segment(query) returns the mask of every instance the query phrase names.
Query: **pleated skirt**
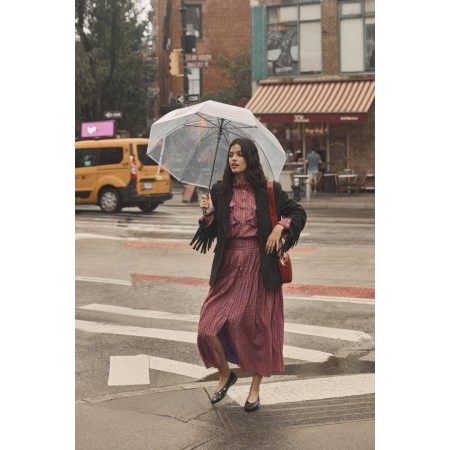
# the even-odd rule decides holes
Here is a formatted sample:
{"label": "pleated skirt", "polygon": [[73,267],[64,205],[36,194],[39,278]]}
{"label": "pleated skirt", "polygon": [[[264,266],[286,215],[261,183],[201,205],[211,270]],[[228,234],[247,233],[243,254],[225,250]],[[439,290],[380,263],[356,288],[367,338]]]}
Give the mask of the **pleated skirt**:
{"label": "pleated skirt", "polygon": [[201,309],[197,342],[200,354],[206,367],[220,367],[220,359],[214,345],[214,337],[218,336],[224,347],[227,360],[237,365],[244,371],[267,377],[274,373],[284,373],[283,349],[284,329],[284,318],[282,288],[266,289],[263,284],[260,273],[259,238],[240,238],[228,240],[222,267],[215,285],[211,287]]}

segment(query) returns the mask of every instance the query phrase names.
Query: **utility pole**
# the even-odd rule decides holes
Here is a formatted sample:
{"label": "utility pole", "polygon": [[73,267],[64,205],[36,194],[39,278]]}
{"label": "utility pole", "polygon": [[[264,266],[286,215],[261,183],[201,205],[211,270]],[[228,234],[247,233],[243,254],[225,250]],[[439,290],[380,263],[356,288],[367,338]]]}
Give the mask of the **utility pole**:
{"label": "utility pole", "polygon": [[182,26],[182,31],[181,44],[182,48],[183,70],[183,92],[185,101],[186,103],[189,93],[189,86],[187,64],[186,50],[187,48],[187,42],[186,35],[187,37],[186,16],[186,12],[187,8],[185,7],[184,0],[181,0],[181,9],[180,7]]}

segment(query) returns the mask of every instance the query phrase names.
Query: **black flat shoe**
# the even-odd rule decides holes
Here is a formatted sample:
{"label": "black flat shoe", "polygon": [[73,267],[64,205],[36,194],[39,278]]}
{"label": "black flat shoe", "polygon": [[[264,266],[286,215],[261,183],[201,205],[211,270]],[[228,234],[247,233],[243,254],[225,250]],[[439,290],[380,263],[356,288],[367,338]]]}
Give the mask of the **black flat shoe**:
{"label": "black flat shoe", "polygon": [[237,377],[233,371],[231,371],[228,379],[225,385],[219,391],[215,392],[211,400],[211,403],[214,404],[222,400],[226,395],[229,388],[237,381]]}
{"label": "black flat shoe", "polygon": [[244,407],[245,411],[249,411],[248,412],[257,410],[259,408],[260,404],[260,400],[259,395],[257,399],[255,402],[251,403],[247,400]]}

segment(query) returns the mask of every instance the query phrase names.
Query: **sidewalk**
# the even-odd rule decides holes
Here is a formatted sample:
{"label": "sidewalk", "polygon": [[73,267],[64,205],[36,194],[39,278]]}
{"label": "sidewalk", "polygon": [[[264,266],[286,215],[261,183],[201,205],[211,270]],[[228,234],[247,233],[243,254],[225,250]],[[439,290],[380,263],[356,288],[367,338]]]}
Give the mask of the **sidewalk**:
{"label": "sidewalk", "polygon": [[[274,449],[369,450],[375,448],[375,424],[374,373],[334,377],[324,377],[300,380],[286,376],[272,377],[261,386],[261,407],[257,412],[246,413],[242,406],[247,394],[250,382],[249,378],[239,379],[222,401],[214,406],[209,403],[217,382],[196,382],[156,389],[150,389],[79,401],[76,406],[76,449],[107,450],[141,449],[174,450],[201,449],[206,450],[237,449]],[[347,387],[356,385],[356,395],[345,395],[345,386],[336,387],[333,381],[339,378]],[[270,404],[270,399],[281,390],[287,398],[284,403]],[[303,401],[293,401],[299,394],[303,397]]]}
{"label": "sidewalk", "polygon": [[[311,193],[309,202],[303,195],[299,203],[307,209],[317,209],[321,210],[334,209],[375,210],[375,193],[362,193],[342,194],[318,192],[316,193]],[[194,201],[188,202],[183,202],[183,194],[185,185],[177,182],[172,182],[172,190],[173,198],[163,203],[166,206],[197,206],[197,201],[194,196]],[[197,195],[201,194],[205,190],[201,188],[197,188]],[[293,197],[293,192],[287,192],[292,197]]]}

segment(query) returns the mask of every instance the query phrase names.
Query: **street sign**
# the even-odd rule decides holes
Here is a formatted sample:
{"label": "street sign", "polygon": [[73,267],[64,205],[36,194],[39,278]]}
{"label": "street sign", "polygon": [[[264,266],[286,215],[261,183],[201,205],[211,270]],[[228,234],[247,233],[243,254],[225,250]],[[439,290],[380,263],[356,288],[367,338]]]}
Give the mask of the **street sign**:
{"label": "street sign", "polygon": [[188,95],[188,102],[198,102],[200,98],[199,95]]}
{"label": "street sign", "polygon": [[193,95],[187,95],[187,99],[185,95],[177,95],[176,98],[176,102],[179,104],[189,103],[198,102],[200,99],[199,95],[195,94],[191,94]]}
{"label": "street sign", "polygon": [[204,61],[204,62],[213,60],[212,59],[212,55],[210,54],[201,54],[194,53],[190,54],[187,54],[186,57],[186,61],[193,61],[191,62],[198,61]]}
{"label": "street sign", "polygon": [[105,119],[106,118],[111,119],[118,119],[122,118],[122,112],[120,111],[109,111],[104,114]]}
{"label": "street sign", "polygon": [[188,68],[204,68],[209,67],[209,62],[207,61],[187,61],[186,64]]}

